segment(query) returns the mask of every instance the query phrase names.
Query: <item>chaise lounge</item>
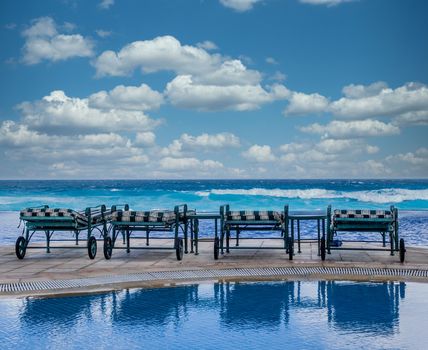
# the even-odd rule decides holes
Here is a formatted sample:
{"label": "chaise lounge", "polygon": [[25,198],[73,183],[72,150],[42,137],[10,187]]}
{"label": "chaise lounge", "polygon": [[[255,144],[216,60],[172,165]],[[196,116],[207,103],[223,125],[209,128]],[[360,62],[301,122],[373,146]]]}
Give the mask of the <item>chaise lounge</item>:
{"label": "chaise lounge", "polygon": [[[227,254],[232,249],[284,249],[289,255],[289,259],[293,260],[293,237],[290,237],[288,227],[288,206],[284,206],[284,212],[274,211],[231,211],[229,205],[224,205],[220,207],[220,238],[215,236],[214,243],[214,258],[218,260],[219,252],[224,253],[224,243]],[[252,239],[262,239],[266,239],[283,240],[283,246],[269,246],[265,247],[243,246],[239,243],[243,239],[247,240]],[[242,238],[240,234],[245,231],[262,232],[269,232],[276,231],[280,232],[280,237],[271,237],[255,236]],[[235,236],[236,242],[234,246],[229,245],[232,237],[231,232],[235,232]]]}
{"label": "chaise lounge", "polygon": [[[400,262],[404,262],[406,250],[404,240],[399,238],[398,227],[398,210],[391,205],[390,210],[355,210],[337,209],[331,214],[331,205],[328,208],[328,223],[327,238],[323,238],[321,242],[321,258],[325,261],[326,251],[329,255],[332,250],[357,250],[380,251],[389,251],[392,256],[395,252],[399,252],[400,258]],[[375,240],[353,241],[351,242],[377,242],[382,243],[382,247],[341,247],[342,241],[333,239],[340,231],[344,236],[348,232],[357,232],[380,233],[382,238],[381,242]],[[386,248],[386,236],[389,235],[389,248]]]}
{"label": "chaise lounge", "polygon": [[[20,259],[24,259],[27,249],[46,249],[48,254],[52,248],[87,248],[89,258],[94,259],[97,252],[97,241],[94,233],[98,231],[103,238],[107,233],[107,224],[111,217],[111,212],[103,205],[95,207],[89,207],[82,211],[76,211],[72,209],[58,208],[50,208],[45,204],[44,206],[27,208],[20,212],[20,220],[24,222],[24,228],[21,236],[16,240],[15,249],[16,256]],[[46,239],[46,246],[28,246],[31,240],[36,232],[44,232]],[[68,239],[64,238],[52,239],[55,232],[67,231],[74,233],[74,238]],[[75,246],[65,246],[51,245],[52,241],[59,242],[66,242],[71,241],[75,242]],[[79,236],[82,232],[86,232],[86,247],[79,246]]]}
{"label": "chaise lounge", "polygon": [[[106,235],[104,241],[104,256],[107,260],[111,258],[113,249],[125,249],[129,254],[131,247],[131,236],[135,239],[146,239],[146,245],[133,247],[133,249],[154,249],[158,250],[167,249],[172,249],[176,251],[176,256],[177,260],[182,260],[183,256],[183,250],[187,255],[188,231],[188,226],[190,221],[188,215],[194,212],[187,209],[187,205],[181,205],[175,206],[174,210],[160,210],[140,211],[130,210],[129,205],[122,206],[113,206],[111,209],[112,214],[111,225],[111,235]],[[150,239],[173,239],[173,247],[159,246],[150,246]],[[174,232],[174,236],[151,236],[152,233]],[[125,247],[117,247],[116,244],[121,233]],[[145,236],[137,236],[137,232],[144,232]]]}

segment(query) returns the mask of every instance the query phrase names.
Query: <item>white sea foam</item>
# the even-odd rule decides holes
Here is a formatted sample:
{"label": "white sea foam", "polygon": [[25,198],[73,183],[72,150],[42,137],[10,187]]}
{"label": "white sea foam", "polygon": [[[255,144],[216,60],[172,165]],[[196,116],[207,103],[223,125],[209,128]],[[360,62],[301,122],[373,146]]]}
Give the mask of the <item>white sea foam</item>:
{"label": "white sea foam", "polygon": [[340,198],[357,200],[362,202],[383,203],[399,203],[404,201],[417,200],[428,200],[428,189],[416,190],[397,188],[390,188],[366,191],[353,191],[349,192],[329,190],[317,188],[313,189],[289,189],[291,190],[277,189],[254,188],[250,189],[215,189],[208,191],[199,191],[194,194],[203,197],[207,197],[212,194],[217,195],[233,195],[256,196],[260,196],[284,198],[315,199],[329,199]]}

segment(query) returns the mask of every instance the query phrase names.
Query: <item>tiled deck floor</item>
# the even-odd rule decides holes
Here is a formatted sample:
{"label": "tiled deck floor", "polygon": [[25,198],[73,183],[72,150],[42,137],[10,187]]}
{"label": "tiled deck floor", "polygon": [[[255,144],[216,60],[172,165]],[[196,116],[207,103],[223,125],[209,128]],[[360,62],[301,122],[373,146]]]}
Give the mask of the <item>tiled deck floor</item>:
{"label": "tiled deck floor", "polygon": [[[71,279],[146,272],[206,269],[218,269],[252,267],[323,266],[368,267],[386,267],[428,269],[428,248],[407,247],[406,262],[400,265],[398,254],[390,257],[389,252],[363,251],[333,251],[323,263],[317,255],[317,243],[302,243],[302,254],[296,254],[293,261],[288,261],[288,256],[284,250],[263,250],[259,249],[245,250],[232,250],[230,254],[224,254],[217,261],[213,259],[213,242],[199,242],[199,255],[185,254],[182,261],[176,261],[174,250],[133,250],[128,254],[123,250],[115,249],[111,260],[105,260],[102,251],[102,242],[98,241],[98,254],[94,260],[90,260],[87,255],[86,249],[53,249],[49,255],[43,250],[28,249],[26,257],[22,260],[18,260],[15,255],[13,246],[0,246],[0,283],[9,283],[58,279]],[[250,240],[244,243],[259,247],[275,244],[281,245],[279,241]],[[171,241],[160,240],[153,243],[171,247]]]}

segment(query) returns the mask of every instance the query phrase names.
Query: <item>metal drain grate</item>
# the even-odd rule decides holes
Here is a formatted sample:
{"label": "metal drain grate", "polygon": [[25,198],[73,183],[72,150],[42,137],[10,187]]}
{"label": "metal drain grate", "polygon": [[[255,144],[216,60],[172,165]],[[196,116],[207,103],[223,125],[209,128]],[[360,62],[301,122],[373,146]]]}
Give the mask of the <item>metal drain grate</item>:
{"label": "metal drain grate", "polygon": [[68,289],[77,289],[81,288],[133,282],[137,282],[171,280],[195,280],[242,277],[252,277],[309,276],[339,276],[344,275],[357,276],[397,278],[408,278],[412,277],[421,278],[428,278],[428,270],[424,269],[414,269],[350,267],[268,267],[266,268],[244,268],[222,269],[150,272],[126,274],[122,275],[111,275],[89,278],[62,280],[53,280],[0,284],[0,293],[9,294],[27,292],[38,292]]}

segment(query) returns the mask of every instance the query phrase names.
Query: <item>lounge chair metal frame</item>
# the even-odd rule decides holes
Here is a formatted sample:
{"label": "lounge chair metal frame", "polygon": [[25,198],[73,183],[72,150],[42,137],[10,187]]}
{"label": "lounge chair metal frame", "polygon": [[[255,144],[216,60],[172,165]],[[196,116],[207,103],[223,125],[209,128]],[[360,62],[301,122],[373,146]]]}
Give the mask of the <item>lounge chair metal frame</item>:
{"label": "lounge chair metal frame", "polygon": [[[95,235],[98,231],[103,238],[107,233],[107,223],[109,219],[110,212],[106,210],[106,206],[102,205],[87,208],[83,211],[76,211],[69,209],[51,209],[46,205],[42,206],[27,208],[21,212],[20,220],[24,222],[24,226],[22,234],[16,239],[15,250],[16,256],[20,259],[24,258],[27,249],[45,249],[48,254],[52,248],[73,249],[78,249],[87,248],[89,258],[94,259],[97,252],[97,241]],[[31,240],[36,232],[44,232],[46,239],[46,246],[28,246]],[[54,233],[59,231],[70,231],[75,235],[74,239],[52,239]],[[71,241],[75,242],[75,246],[51,246],[51,242],[69,242]],[[79,236],[82,232],[86,232],[86,247],[79,245]],[[64,216],[58,216],[59,211]]]}
{"label": "lounge chair metal frame", "polygon": [[[291,234],[290,236],[288,214],[288,206],[284,205],[284,212],[280,214],[282,216],[281,220],[260,220],[256,219],[250,220],[238,220],[230,219],[230,214],[232,213],[229,205],[222,205],[220,208],[220,238],[215,236],[214,243],[214,258],[218,259],[219,253],[224,254],[224,248],[228,254],[231,249],[284,249],[292,261],[294,252],[294,239]],[[250,246],[243,246],[239,244],[242,239],[248,240],[253,239],[268,239],[277,240],[279,239],[283,241],[283,247],[273,246],[260,247]],[[269,232],[276,231],[280,232],[280,237],[260,237],[255,236],[242,238],[239,233],[246,231],[265,231]],[[231,232],[235,231],[235,237],[236,241],[235,246],[230,246]]]}
{"label": "lounge chair metal frame", "polygon": [[[321,258],[325,261],[325,253],[331,254],[331,250],[355,250],[378,251],[389,251],[392,257],[395,252],[399,252],[400,258],[400,262],[404,262],[406,249],[404,239],[399,239],[398,226],[398,209],[393,206],[391,206],[389,211],[380,211],[385,214],[377,215],[379,211],[373,210],[366,210],[349,211],[345,210],[332,212],[331,206],[328,206],[327,213],[327,238],[323,237],[321,240]],[[333,246],[333,239],[337,232],[379,232],[382,237],[382,241],[367,240],[363,241],[362,240],[342,241],[345,242],[361,242],[365,243],[374,242],[382,243],[383,248],[355,247],[349,247]],[[389,248],[386,248],[386,235],[389,235]],[[343,218],[338,212],[344,212]],[[349,216],[348,212],[353,212]]]}
{"label": "lounge chair metal frame", "polygon": [[[177,260],[182,260],[183,256],[183,252],[188,254],[188,228],[190,221],[187,216],[189,212],[186,204],[174,206],[174,220],[165,222],[163,221],[156,222],[150,221],[119,221],[115,219],[115,213],[122,211],[123,212],[129,211],[129,205],[126,204],[122,206],[113,206],[111,209],[113,218],[110,222],[109,234],[104,237],[104,256],[107,260],[111,258],[113,249],[126,249],[127,253],[130,253],[131,248],[131,234],[145,231],[145,236],[134,236],[133,239],[146,239],[146,246],[132,247],[132,249],[170,250],[172,249],[176,251],[176,256]],[[173,247],[155,246],[150,246],[150,239],[172,239],[175,241]],[[154,237],[149,234],[153,232],[174,232],[174,236],[164,237]],[[116,243],[121,233],[125,247],[117,247]],[[166,212],[170,213],[172,211],[159,211],[159,213]],[[180,237],[180,231],[184,234]]]}

